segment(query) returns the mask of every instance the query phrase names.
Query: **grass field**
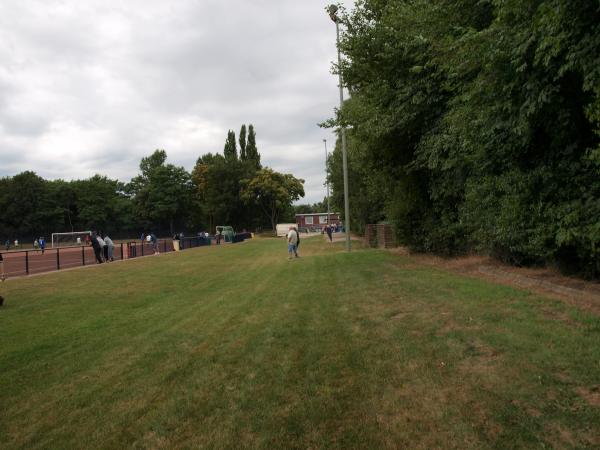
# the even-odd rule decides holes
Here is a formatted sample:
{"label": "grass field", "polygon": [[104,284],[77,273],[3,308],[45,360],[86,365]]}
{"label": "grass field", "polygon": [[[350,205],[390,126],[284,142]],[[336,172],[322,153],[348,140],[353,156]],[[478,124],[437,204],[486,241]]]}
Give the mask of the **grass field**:
{"label": "grass field", "polygon": [[556,300],[419,265],[412,258],[371,249],[343,253],[343,244],[325,244],[320,237],[303,241],[299,260],[288,261],[283,240],[260,239],[242,244],[197,249],[7,282],[0,288],[8,303],[0,309],[0,448],[99,448],[108,449],[135,448],[394,448],[423,449],[598,448],[600,444],[600,319]]}

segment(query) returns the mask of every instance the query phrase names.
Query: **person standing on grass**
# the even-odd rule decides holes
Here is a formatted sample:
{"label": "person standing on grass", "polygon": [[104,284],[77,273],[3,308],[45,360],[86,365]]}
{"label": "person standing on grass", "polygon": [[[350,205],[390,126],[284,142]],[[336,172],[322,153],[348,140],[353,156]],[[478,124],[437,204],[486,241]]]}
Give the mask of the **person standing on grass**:
{"label": "person standing on grass", "polygon": [[298,253],[298,249],[300,244],[300,236],[297,228],[295,227],[293,228],[296,233],[297,238],[297,242],[294,251],[295,257],[297,258],[299,257]]}
{"label": "person standing on grass", "polygon": [[44,237],[40,237],[39,240],[39,246],[41,250],[43,256],[44,252],[45,254],[45,250],[46,244],[45,239]]}
{"label": "person standing on grass", "polygon": [[298,234],[294,227],[289,227],[289,231],[287,235],[288,245],[288,259],[292,259],[294,256],[298,258],[297,252]]}
{"label": "person standing on grass", "polygon": [[100,238],[95,234],[97,233],[93,233],[91,239],[91,244],[93,248],[95,257],[98,264],[104,263],[103,262],[101,254],[102,249],[99,242],[98,238]]}
{"label": "person standing on grass", "polygon": [[104,250],[105,248],[105,258],[107,262],[111,262],[114,261],[114,243],[111,238],[107,235],[105,235],[104,240],[105,245]]}
{"label": "person standing on grass", "polygon": [[332,242],[332,227],[329,225],[327,225],[325,230],[328,236],[330,242]]}

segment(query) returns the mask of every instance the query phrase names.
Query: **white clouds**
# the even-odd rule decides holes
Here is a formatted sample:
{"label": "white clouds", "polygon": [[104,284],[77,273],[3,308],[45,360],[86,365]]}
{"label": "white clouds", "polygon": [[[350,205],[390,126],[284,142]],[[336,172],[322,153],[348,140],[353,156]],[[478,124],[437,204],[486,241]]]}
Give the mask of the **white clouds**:
{"label": "white clouds", "polygon": [[165,148],[171,161],[191,169],[199,154],[222,151],[228,128],[237,131],[242,123],[254,123],[257,132],[259,149],[265,164],[305,179],[308,202],[324,198],[322,137],[334,142],[331,134],[315,125],[330,116],[337,102],[336,78],[328,72],[335,55],[335,30],[323,9],[326,1],[239,0],[121,1],[114,0],[64,1],[2,0],[0,6],[0,177],[31,169],[48,178],[82,178],[99,172],[125,181],[136,174],[140,158],[159,148]]}

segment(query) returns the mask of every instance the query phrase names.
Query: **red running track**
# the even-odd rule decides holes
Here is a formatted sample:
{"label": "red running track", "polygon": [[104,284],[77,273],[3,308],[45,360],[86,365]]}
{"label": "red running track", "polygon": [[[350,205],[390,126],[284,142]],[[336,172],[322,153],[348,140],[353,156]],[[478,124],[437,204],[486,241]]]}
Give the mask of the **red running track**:
{"label": "red running track", "polygon": [[[9,278],[58,270],[97,264],[92,246],[82,246],[80,247],[70,247],[47,249],[43,252],[39,250],[15,251],[2,253],[4,264],[4,277]],[[154,254],[149,244],[137,242],[127,244],[116,244],[113,256],[115,260],[125,259]],[[165,240],[160,240],[159,245],[160,252],[172,251],[172,242]]]}

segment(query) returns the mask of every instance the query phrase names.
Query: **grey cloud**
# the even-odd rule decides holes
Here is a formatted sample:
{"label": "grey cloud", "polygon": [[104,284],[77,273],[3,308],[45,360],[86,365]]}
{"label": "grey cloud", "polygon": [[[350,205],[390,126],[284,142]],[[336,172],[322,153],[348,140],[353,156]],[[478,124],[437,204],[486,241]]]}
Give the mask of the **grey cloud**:
{"label": "grey cloud", "polygon": [[99,173],[126,181],[137,174],[139,159],[157,148],[166,148],[170,161],[191,170],[198,156],[207,152],[221,152],[228,128],[238,132],[241,123],[254,123],[263,163],[306,180],[307,202],[323,199],[322,137],[334,142],[332,131],[319,129],[316,124],[331,116],[338,100],[335,77],[330,74],[331,61],[335,58],[335,28],[323,10],[326,1],[234,0],[182,0],[175,2],[132,0],[123,3],[113,0],[42,2],[31,0],[3,0],[0,5],[0,140],[0,176],[31,169],[46,177],[80,178]]}

